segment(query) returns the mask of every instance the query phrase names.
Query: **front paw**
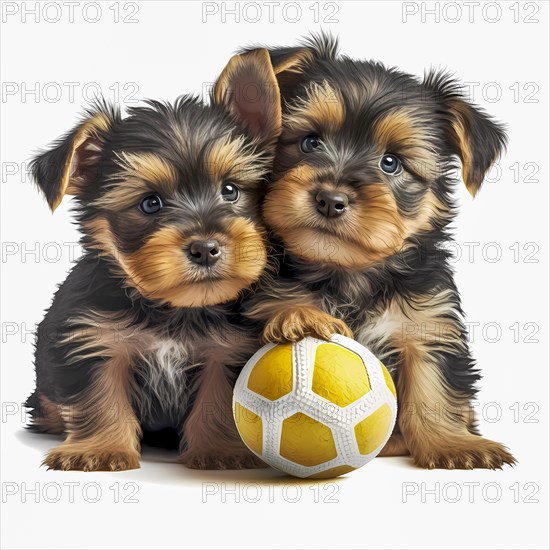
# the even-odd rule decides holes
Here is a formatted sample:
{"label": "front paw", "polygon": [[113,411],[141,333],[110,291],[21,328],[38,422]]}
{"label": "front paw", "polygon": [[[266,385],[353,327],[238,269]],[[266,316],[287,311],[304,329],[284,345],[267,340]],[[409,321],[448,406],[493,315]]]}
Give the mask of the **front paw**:
{"label": "front paw", "polygon": [[191,469],[208,470],[235,470],[246,469],[267,468],[268,466],[260,459],[251,453],[246,453],[224,454],[213,451],[207,452],[186,452],[181,456],[180,460],[182,464]]}
{"label": "front paw", "polygon": [[516,461],[512,454],[502,444],[474,435],[470,435],[463,437],[458,437],[443,442],[439,447],[436,441],[432,441],[429,446],[422,446],[415,448],[412,452],[415,464],[423,468],[462,469],[482,468],[487,469],[501,469],[506,464],[515,465]]}
{"label": "front paw", "polygon": [[343,321],[337,319],[315,307],[311,306],[302,306],[304,307],[289,308],[276,314],[266,325],[262,336],[264,343],[276,343],[297,342],[308,336],[330,341],[332,334],[339,334],[353,338],[352,332]]}
{"label": "front paw", "polygon": [[48,469],[59,470],[100,471],[120,471],[140,468],[140,461],[139,452],[117,449],[105,449],[81,448],[77,445],[61,445],[48,453],[43,462]]}

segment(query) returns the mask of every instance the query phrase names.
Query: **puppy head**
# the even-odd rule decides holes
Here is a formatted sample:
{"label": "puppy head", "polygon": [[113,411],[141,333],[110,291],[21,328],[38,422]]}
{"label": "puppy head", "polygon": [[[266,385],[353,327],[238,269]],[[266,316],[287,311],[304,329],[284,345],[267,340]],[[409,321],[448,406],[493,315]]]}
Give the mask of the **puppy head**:
{"label": "puppy head", "polygon": [[[230,301],[259,278],[266,263],[266,251],[260,213],[265,177],[271,167],[273,147],[280,131],[280,102],[275,78],[266,50],[234,57],[216,83],[214,100],[209,107],[192,97],[182,97],[172,105],[151,101],[142,107],[131,108],[124,119],[118,110],[103,104],[96,105],[75,128],[52,148],[33,160],[32,172],[53,211],[66,194],[75,195],[84,246],[107,258],[127,284],[148,299],[175,307],[200,307]],[[245,87],[250,93],[235,94]],[[273,93],[266,92],[268,82]]]}
{"label": "puppy head", "polygon": [[283,127],[275,161],[273,182],[269,187],[264,206],[265,220],[291,252],[308,261],[361,269],[395,254],[409,242],[421,240],[422,235],[446,224],[452,212],[450,197],[450,175],[455,155],[462,160],[464,182],[472,195],[477,193],[489,168],[499,155],[505,144],[505,135],[502,129],[486,115],[465,100],[457,83],[445,74],[430,72],[423,81],[375,62],[360,62],[337,56],[335,43],[328,37],[314,38],[305,47],[273,50],[271,58],[284,98]]}

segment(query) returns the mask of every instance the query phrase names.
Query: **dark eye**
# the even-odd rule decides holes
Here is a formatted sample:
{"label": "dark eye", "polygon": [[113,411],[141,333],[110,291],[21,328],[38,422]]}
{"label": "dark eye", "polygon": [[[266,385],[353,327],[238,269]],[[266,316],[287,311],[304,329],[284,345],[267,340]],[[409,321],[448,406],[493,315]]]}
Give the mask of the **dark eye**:
{"label": "dark eye", "polygon": [[396,174],[400,172],[402,168],[401,161],[394,155],[390,154],[386,154],[381,158],[380,163],[380,167],[385,173],[392,174]]}
{"label": "dark eye", "polygon": [[224,201],[233,203],[238,201],[240,194],[240,190],[235,184],[230,182],[227,182],[222,185],[221,192],[222,197]]}
{"label": "dark eye", "polygon": [[162,209],[163,205],[161,198],[157,195],[149,195],[142,200],[140,204],[140,210],[146,214],[154,214]]}
{"label": "dark eye", "polygon": [[301,141],[300,146],[302,152],[306,153],[310,153],[317,149],[321,145],[321,141],[319,137],[315,135],[311,135],[306,137]]}

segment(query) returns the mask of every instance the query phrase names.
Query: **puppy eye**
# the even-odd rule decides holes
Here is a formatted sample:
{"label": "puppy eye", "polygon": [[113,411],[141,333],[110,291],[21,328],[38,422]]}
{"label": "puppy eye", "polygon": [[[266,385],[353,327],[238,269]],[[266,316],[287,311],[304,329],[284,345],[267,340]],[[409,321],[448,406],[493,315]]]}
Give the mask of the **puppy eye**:
{"label": "puppy eye", "polygon": [[301,140],[300,147],[303,153],[310,153],[317,149],[321,145],[321,141],[319,137],[315,135],[310,135]]}
{"label": "puppy eye", "polygon": [[163,205],[161,198],[157,195],[149,195],[142,200],[140,204],[140,208],[143,213],[148,214],[154,214],[162,209]]}
{"label": "puppy eye", "polygon": [[233,203],[237,202],[240,196],[240,190],[235,184],[230,182],[223,183],[221,190],[221,195],[224,201],[228,202]]}
{"label": "puppy eye", "polygon": [[386,154],[381,158],[380,163],[380,168],[386,173],[395,175],[401,172],[402,168],[402,164],[398,157],[392,154]]}

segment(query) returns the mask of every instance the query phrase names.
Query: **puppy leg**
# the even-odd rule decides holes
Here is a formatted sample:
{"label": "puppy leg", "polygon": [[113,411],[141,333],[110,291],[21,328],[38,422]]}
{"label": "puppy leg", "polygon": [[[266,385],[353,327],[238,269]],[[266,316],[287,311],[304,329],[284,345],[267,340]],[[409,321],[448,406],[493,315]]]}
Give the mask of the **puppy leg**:
{"label": "puppy leg", "polygon": [[27,401],[26,406],[32,409],[30,413],[31,417],[29,428],[34,431],[59,435],[66,431],[61,412],[61,408],[48,398],[37,390]]}
{"label": "puppy leg", "polygon": [[43,463],[50,469],[63,470],[106,471],[115,471],[139,468],[140,448],[140,426],[129,400],[129,369],[119,361],[111,359],[96,367],[96,372],[91,386],[82,392],[73,404],[62,406],[62,414],[67,436],[66,440],[61,445],[49,452]]}
{"label": "puppy leg", "polygon": [[264,324],[262,339],[264,343],[272,342],[277,343],[296,342],[308,336],[316,337],[320,339],[329,340],[334,333],[352,337],[351,331],[344,322],[323,311],[316,296],[302,287],[289,282],[277,281],[269,287],[257,292],[255,298],[247,305],[246,316],[256,321]]}
{"label": "puppy leg", "polygon": [[480,437],[477,433],[470,403],[476,392],[475,387],[478,377],[468,350],[466,332],[460,316],[459,298],[455,289],[450,288],[425,294],[397,296],[380,311],[357,333],[357,339],[383,360],[389,360],[395,373],[399,408],[397,422],[402,439],[393,435],[381,454],[387,456],[403,454],[407,448],[418,466],[428,468],[500,468],[505,464],[514,464],[515,460],[504,446]]}
{"label": "puppy leg", "polygon": [[400,434],[393,434],[388,441],[378,456],[382,457],[397,456],[406,456],[410,454],[409,450],[402,435]]}
{"label": "puppy leg", "polygon": [[426,468],[466,469],[477,468],[497,469],[506,464],[514,465],[515,460],[508,450],[501,444],[481,437],[469,431],[467,419],[469,408],[468,397],[460,396],[446,384],[441,366],[433,356],[409,350],[403,358],[398,377],[398,395],[400,399],[399,427],[417,465]]}
{"label": "puppy leg", "polygon": [[266,467],[265,463],[259,459],[246,447],[237,431],[232,412],[232,397],[233,387],[230,381],[230,374],[225,366],[216,362],[211,362],[202,367],[197,383],[196,398],[190,414],[184,425],[182,443],[183,451],[181,455],[181,462],[189,468],[198,469],[241,469]]}
{"label": "puppy leg", "polygon": [[465,330],[459,315],[458,296],[453,288],[442,291],[412,297],[395,299],[383,316],[378,337],[380,341],[384,335],[380,331],[393,331],[391,346],[392,352],[399,356],[397,368],[397,391],[399,404],[398,427],[417,465],[427,468],[469,469],[475,467],[492,469],[500,468],[505,464],[514,464],[515,460],[505,447],[498,443],[483,438],[476,434],[470,401],[475,394],[475,384],[478,378],[469,354]]}

